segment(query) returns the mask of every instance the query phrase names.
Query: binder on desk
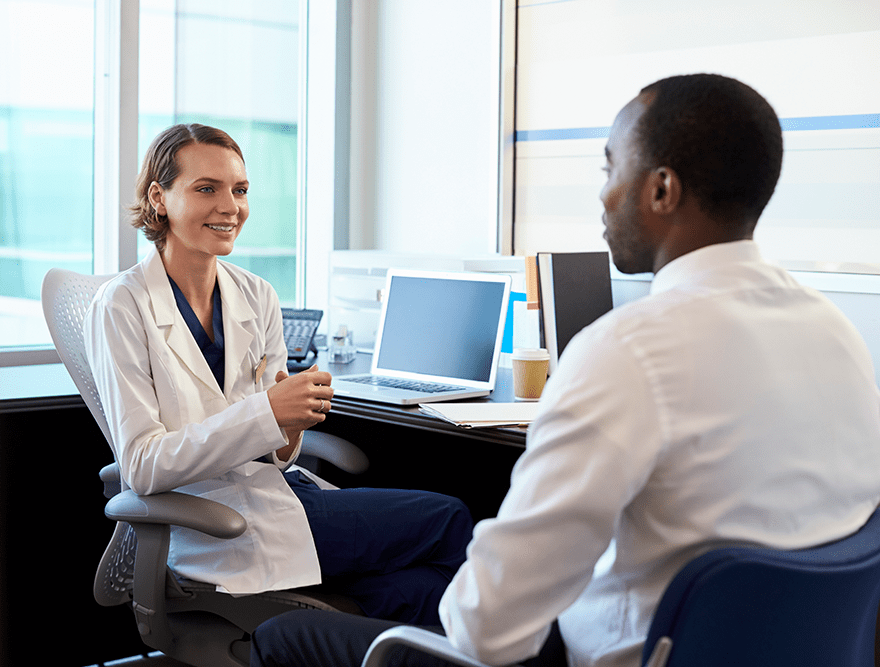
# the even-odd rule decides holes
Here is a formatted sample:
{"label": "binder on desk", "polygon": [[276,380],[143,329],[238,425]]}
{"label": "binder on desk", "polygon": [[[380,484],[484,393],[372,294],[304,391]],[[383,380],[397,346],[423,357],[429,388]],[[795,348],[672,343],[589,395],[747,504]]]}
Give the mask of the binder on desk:
{"label": "binder on desk", "polygon": [[555,370],[560,356],[571,339],[581,330],[612,308],[609,252],[557,253],[537,253],[538,286],[541,314],[541,341],[550,353],[550,374]]}

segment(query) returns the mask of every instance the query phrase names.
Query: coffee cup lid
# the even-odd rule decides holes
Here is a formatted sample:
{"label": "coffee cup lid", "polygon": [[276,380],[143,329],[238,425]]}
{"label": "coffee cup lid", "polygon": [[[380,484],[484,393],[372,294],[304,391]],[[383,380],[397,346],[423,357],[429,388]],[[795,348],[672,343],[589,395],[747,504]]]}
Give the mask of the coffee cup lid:
{"label": "coffee cup lid", "polygon": [[546,348],[514,348],[512,355],[513,358],[530,360],[533,359],[540,360],[549,359],[549,354]]}

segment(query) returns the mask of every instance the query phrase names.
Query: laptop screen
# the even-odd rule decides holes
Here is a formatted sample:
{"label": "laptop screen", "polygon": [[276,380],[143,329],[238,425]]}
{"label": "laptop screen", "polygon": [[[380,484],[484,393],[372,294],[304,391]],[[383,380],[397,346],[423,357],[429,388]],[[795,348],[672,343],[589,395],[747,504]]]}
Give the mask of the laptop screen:
{"label": "laptop screen", "polygon": [[497,363],[497,351],[503,331],[510,279],[503,276],[468,277],[464,275],[438,274],[435,278],[424,275],[402,275],[392,272],[389,279],[374,370],[379,372],[396,371],[478,382],[490,382]]}

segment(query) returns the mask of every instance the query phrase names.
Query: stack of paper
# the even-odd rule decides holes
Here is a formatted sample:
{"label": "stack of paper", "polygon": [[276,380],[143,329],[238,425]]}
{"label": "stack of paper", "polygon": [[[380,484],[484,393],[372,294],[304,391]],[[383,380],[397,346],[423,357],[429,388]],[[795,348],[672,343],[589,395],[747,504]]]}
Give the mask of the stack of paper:
{"label": "stack of paper", "polygon": [[422,412],[465,428],[473,428],[511,426],[527,426],[535,418],[539,403],[535,402],[525,402],[504,403],[496,402],[458,402],[423,404],[419,406]]}

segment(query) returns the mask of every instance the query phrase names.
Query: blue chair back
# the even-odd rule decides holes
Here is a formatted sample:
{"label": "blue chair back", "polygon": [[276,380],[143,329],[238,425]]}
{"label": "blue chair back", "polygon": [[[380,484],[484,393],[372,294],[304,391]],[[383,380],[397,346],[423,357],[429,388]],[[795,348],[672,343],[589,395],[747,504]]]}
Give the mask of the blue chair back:
{"label": "blue chair back", "polygon": [[643,664],[647,661],[657,641],[664,636],[673,639],[667,667],[727,666],[747,667],[874,667],[875,637],[880,590],[880,513],[878,509],[858,532],[841,540],[814,548],[792,551],[747,547],[722,548],[699,556],[681,570],[667,588],[655,614],[643,651]]}

